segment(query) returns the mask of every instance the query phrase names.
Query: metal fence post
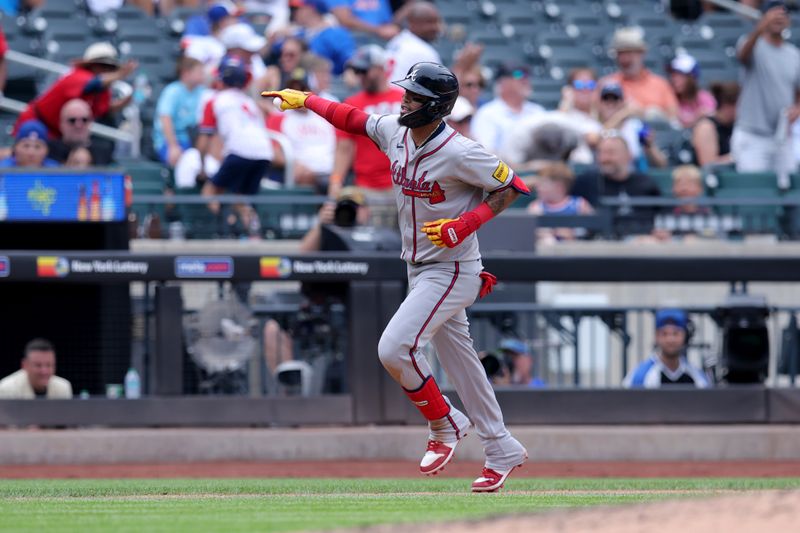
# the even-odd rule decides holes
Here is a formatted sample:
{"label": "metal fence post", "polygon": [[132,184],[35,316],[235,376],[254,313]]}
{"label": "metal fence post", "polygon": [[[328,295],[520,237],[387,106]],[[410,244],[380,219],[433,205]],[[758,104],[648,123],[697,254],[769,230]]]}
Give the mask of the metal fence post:
{"label": "metal fence post", "polygon": [[182,313],[183,307],[180,287],[159,285],[155,291],[155,345],[154,356],[152,360],[155,368],[152,392],[156,395],[183,395],[183,370]]}

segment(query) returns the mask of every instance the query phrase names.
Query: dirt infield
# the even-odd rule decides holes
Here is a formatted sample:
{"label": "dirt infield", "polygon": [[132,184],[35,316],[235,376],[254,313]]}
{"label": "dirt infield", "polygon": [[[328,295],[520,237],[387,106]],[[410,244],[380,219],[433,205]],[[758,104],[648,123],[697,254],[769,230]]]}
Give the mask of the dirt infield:
{"label": "dirt infield", "polygon": [[[302,462],[278,462],[258,463],[236,462],[148,464],[39,465],[0,465],[0,478],[10,479],[61,478],[266,478],[274,477],[381,478],[408,478],[419,477],[416,463],[407,461],[306,461]],[[800,461],[738,461],[734,462],[552,462],[540,463],[530,462],[514,473],[514,477],[588,477],[593,478],[616,477],[800,477]],[[454,461],[441,475],[445,477],[473,477],[481,471],[481,463],[466,461]]]}
{"label": "dirt infield", "polygon": [[[477,522],[425,526],[428,533],[550,533],[579,532],[606,533],[706,533],[710,532],[743,533],[782,532],[800,531],[800,491],[763,491],[750,493],[717,497],[700,497],[644,504],[548,512],[532,516],[517,516]],[[371,533],[399,533],[404,528],[394,526],[367,529]]]}

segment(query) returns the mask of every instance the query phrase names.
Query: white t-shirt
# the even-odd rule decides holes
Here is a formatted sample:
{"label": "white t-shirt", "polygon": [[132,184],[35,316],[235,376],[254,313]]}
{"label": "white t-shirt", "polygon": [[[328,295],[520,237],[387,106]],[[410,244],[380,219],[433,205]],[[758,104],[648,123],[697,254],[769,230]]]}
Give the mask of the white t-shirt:
{"label": "white t-shirt", "polygon": [[389,74],[388,81],[395,81],[405,78],[408,72],[413,65],[419,62],[432,62],[440,64],[442,63],[440,55],[431,45],[414,34],[407,29],[405,29],[387,43],[386,49],[387,55],[387,61],[386,70]]}
{"label": "white t-shirt", "polygon": [[297,111],[276,116],[275,124],[270,123],[270,127],[278,131],[287,137],[291,144],[295,160],[318,174],[330,174],[333,169],[334,158],[336,143],[336,132],[334,127],[326,120],[315,113],[308,111]]}
{"label": "white t-shirt", "polygon": [[544,108],[538,104],[528,101],[524,103],[520,112],[516,112],[511,108],[500,98],[495,98],[478,109],[472,120],[471,129],[474,139],[491,152],[498,152],[502,149],[511,130],[524,119],[544,113]]}
{"label": "white t-shirt", "polygon": [[594,160],[592,152],[584,140],[584,136],[589,133],[599,133],[602,129],[602,125],[591,117],[579,111],[564,112],[560,111],[551,111],[533,115],[517,122],[506,139],[503,148],[498,152],[502,157],[513,163],[524,163],[532,142],[534,132],[540,127],[547,124],[554,124],[572,132],[578,137],[578,145],[571,154],[569,161],[573,163],[584,164],[591,164]]}
{"label": "white t-shirt", "polygon": [[271,160],[273,156],[273,151],[262,113],[254,100],[239,89],[227,88],[215,94],[205,105],[202,120],[200,124],[200,132],[208,134],[218,133],[223,141],[223,155],[233,154],[246,159],[257,160]]}

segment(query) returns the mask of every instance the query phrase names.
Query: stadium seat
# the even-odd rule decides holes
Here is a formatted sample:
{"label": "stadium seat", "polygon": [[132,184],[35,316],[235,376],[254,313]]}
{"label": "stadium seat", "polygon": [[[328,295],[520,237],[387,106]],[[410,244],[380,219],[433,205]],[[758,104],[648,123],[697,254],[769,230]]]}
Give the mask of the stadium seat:
{"label": "stadium seat", "polygon": [[672,197],[672,168],[652,168],[648,170],[647,174],[658,186],[663,196],[668,197]]}
{"label": "stadium seat", "polygon": [[[771,172],[757,173],[738,173],[734,171],[722,171],[714,173],[714,178],[707,178],[707,185],[717,185],[708,189],[715,198],[730,199],[778,199],[780,195],[775,174]],[[780,206],[719,206],[717,210],[720,214],[738,216],[742,217],[745,233],[775,233],[780,231],[780,219],[783,215],[784,211]]]}
{"label": "stadium seat", "polygon": [[267,235],[279,238],[300,238],[309,230],[320,205],[312,204],[292,205],[291,196],[312,196],[316,193],[310,188],[296,187],[283,189],[261,189],[259,196],[276,197],[286,197],[288,202],[277,204],[255,204],[256,210],[260,218],[262,229]]}
{"label": "stadium seat", "polygon": [[77,10],[75,6],[52,4],[48,1],[41,9],[35,11],[36,15],[41,16],[50,23],[55,20],[68,20],[83,17],[84,13],[81,11]]}

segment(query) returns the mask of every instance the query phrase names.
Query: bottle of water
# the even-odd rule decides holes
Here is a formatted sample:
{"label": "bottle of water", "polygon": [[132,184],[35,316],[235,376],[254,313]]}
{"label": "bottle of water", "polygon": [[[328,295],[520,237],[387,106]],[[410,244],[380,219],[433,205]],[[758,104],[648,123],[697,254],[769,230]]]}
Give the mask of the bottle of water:
{"label": "bottle of water", "polygon": [[141,397],[141,383],[139,374],[134,368],[130,368],[126,374],[124,380],[124,391],[126,399],[137,399]]}

